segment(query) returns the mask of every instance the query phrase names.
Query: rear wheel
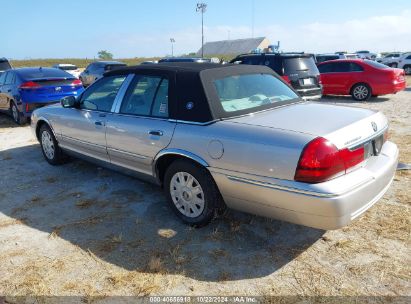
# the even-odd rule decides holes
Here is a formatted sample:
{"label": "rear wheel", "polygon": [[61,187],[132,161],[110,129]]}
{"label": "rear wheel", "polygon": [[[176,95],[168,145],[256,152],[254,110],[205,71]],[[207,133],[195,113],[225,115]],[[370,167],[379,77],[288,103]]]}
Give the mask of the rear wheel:
{"label": "rear wheel", "polygon": [[359,84],[354,85],[351,91],[352,98],[358,101],[363,101],[368,100],[371,96],[372,94],[371,89],[368,85],[363,83],[359,83]]}
{"label": "rear wheel", "polygon": [[43,154],[47,162],[53,165],[58,165],[64,162],[64,155],[58,144],[57,140],[55,138],[53,133],[50,128],[47,124],[43,124],[40,129],[39,136],[41,146]]}
{"label": "rear wheel", "polygon": [[169,166],[165,174],[164,183],[164,187],[169,204],[178,217],[187,224],[199,227],[206,225],[219,213],[225,209],[225,205],[217,187],[209,172],[205,168],[198,166],[187,160],[177,160]]}
{"label": "rear wheel", "polygon": [[27,122],[27,118],[22,115],[22,113],[20,113],[16,104],[13,100],[10,105],[10,109],[11,115],[15,123],[22,125],[26,123]]}
{"label": "rear wheel", "polygon": [[411,65],[406,65],[408,66],[404,66],[404,70],[407,75],[411,75]]}
{"label": "rear wheel", "polygon": [[389,66],[393,68],[397,68],[398,66],[398,64],[396,63],[391,63]]}

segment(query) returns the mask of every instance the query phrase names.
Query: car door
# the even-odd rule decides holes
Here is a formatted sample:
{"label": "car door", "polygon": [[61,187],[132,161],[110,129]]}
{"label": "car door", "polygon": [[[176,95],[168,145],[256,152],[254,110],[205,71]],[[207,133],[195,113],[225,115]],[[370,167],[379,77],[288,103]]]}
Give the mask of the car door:
{"label": "car door", "polygon": [[4,82],[2,86],[1,92],[2,98],[1,105],[1,109],[5,110],[9,109],[10,101],[13,100],[13,88],[15,81],[15,73],[11,71],[7,71],[5,77]]}
{"label": "car door", "polygon": [[318,65],[318,70],[319,68],[321,81],[323,88],[323,94],[325,95],[332,94],[336,94],[336,90],[335,86],[336,78],[337,78],[334,72],[335,71],[335,67],[334,63],[330,62],[329,63],[325,63]]}
{"label": "car door", "polygon": [[8,109],[8,105],[6,103],[6,96],[4,86],[5,80],[7,73],[8,72],[2,72],[4,73],[0,74],[0,110],[6,110]]}
{"label": "car door", "polygon": [[167,147],[171,140],[177,122],[169,120],[169,96],[172,96],[172,91],[173,83],[168,75],[152,75],[136,74],[128,89],[124,98],[115,113],[108,118],[107,123],[107,131],[106,135],[108,152],[112,163],[148,175],[152,175],[152,162],[159,151]]}
{"label": "car door", "polygon": [[88,88],[80,97],[78,108],[67,108],[63,109],[63,113],[58,120],[59,125],[57,129],[61,130],[61,141],[60,145],[64,148],[101,160],[109,162],[106,145],[106,122],[112,111],[114,103],[118,93],[122,87],[127,75],[117,75],[103,78]]}

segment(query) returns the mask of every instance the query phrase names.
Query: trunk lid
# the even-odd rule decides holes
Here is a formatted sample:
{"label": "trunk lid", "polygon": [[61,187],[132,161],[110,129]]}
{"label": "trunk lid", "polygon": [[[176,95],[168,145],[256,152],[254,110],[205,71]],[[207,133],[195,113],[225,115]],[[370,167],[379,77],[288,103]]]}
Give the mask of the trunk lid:
{"label": "trunk lid", "polygon": [[388,122],[385,116],[381,113],[366,109],[360,108],[323,104],[319,103],[307,102],[275,109],[227,120],[228,122],[252,125],[268,128],[282,129],[311,135],[317,137],[323,137],[331,141],[338,149],[355,146],[379,136],[387,128]]}

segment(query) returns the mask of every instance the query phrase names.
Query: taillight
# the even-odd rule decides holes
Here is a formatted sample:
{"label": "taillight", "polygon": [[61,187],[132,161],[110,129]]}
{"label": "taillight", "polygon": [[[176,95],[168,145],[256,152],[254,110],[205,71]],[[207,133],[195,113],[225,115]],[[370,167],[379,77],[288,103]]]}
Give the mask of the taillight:
{"label": "taillight", "polygon": [[291,84],[291,82],[288,76],[285,75],[281,77],[288,83]]}
{"label": "taillight", "polygon": [[21,89],[35,89],[40,87],[40,85],[32,81],[30,81],[22,83],[19,87]]}
{"label": "taillight", "polygon": [[82,82],[78,79],[77,79],[73,81],[71,85],[74,86],[82,86]]}
{"label": "taillight", "polygon": [[364,146],[352,151],[348,149],[338,150],[337,147],[327,140],[323,138],[319,137],[307,144],[302,153],[299,160],[295,175],[295,180],[297,181],[309,183],[318,183],[346,173],[348,169],[361,163],[364,159]]}

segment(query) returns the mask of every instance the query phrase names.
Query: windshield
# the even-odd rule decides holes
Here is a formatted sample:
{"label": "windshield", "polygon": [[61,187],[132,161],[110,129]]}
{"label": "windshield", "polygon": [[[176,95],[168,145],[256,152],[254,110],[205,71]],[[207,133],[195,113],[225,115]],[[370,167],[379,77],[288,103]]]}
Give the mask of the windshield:
{"label": "windshield", "polygon": [[284,66],[285,74],[287,75],[303,71],[312,71],[318,73],[317,67],[316,67],[314,59],[311,57],[302,57],[298,58],[293,58],[285,59],[284,62]]}
{"label": "windshield", "polygon": [[0,60],[0,71],[2,71],[7,70],[11,68],[11,66],[8,61],[4,61]]}
{"label": "windshield", "polygon": [[366,63],[376,68],[385,69],[391,68],[386,65],[370,60],[364,60]]}
{"label": "windshield", "polygon": [[218,97],[224,111],[229,113],[251,109],[258,111],[262,109],[261,107],[278,103],[284,103],[284,101],[292,100],[298,98],[297,94],[292,91],[288,86],[271,74],[251,74],[247,75],[241,75],[231,76],[213,81],[216,89]]}

